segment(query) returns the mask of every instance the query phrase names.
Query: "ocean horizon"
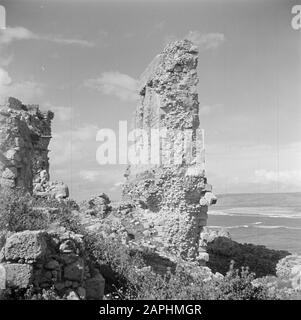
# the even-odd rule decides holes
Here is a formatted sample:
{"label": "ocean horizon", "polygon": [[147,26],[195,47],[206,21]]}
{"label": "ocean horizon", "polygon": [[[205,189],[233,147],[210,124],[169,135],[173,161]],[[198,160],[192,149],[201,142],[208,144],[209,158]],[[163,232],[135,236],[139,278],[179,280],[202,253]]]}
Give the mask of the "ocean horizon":
{"label": "ocean horizon", "polygon": [[209,208],[207,226],[213,229],[225,228],[230,233],[233,240],[242,243],[252,243],[258,245],[263,245],[271,249],[286,250],[292,253],[301,254],[301,191],[294,193],[255,193],[233,194],[221,194],[217,196],[218,200],[217,204]]}

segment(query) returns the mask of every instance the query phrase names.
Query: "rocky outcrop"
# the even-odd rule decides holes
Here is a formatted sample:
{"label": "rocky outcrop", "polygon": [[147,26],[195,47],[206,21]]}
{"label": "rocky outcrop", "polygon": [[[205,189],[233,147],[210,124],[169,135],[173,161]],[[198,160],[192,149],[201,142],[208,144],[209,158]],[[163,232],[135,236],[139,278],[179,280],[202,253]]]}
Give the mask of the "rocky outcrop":
{"label": "rocky outcrop", "polygon": [[229,232],[222,228],[220,229],[214,230],[209,227],[204,227],[202,234],[201,232],[200,243],[200,247],[206,247],[209,243],[213,242],[216,238],[222,237],[227,238],[231,240],[231,236]]}
{"label": "rocky outcrop", "polygon": [[[139,88],[140,102],[136,112],[135,123],[135,128],[144,130],[148,135],[148,144],[152,146],[151,135],[154,129],[158,130],[162,139],[159,142],[159,155],[157,164],[151,161],[154,154],[148,154],[148,164],[131,165],[125,174],[127,181],[123,190],[123,200],[133,202],[140,208],[137,214],[137,223],[145,226],[149,243],[155,246],[160,250],[167,251],[186,259],[197,259],[200,235],[207,221],[208,206],[216,202],[216,199],[212,192],[212,187],[207,182],[204,170],[203,132],[199,128],[199,105],[196,87],[198,82],[197,71],[198,49],[188,40],[174,42],[166,47],[163,52],[156,57],[142,75]],[[186,135],[191,139],[185,139]]]}
{"label": "rocky outcrop", "polygon": [[48,147],[51,137],[51,121],[53,118],[53,113],[50,111],[44,112],[40,111],[39,107],[35,105],[24,105],[19,100],[10,97],[5,105],[0,106],[0,186],[12,188],[21,187],[28,191],[32,192],[34,183],[43,175],[45,181],[49,181],[49,170]]}
{"label": "rocky outcrop", "polygon": [[14,288],[25,289],[32,285],[37,291],[43,288],[49,288],[54,286],[61,297],[65,296],[70,299],[102,299],[104,294],[105,281],[98,269],[91,265],[87,256],[86,256],[84,243],[81,235],[69,232],[23,231],[24,232],[14,233],[8,236],[1,251],[0,264],[0,289]]}
{"label": "rocky outcrop", "polygon": [[250,272],[254,272],[258,278],[259,277],[276,274],[276,266],[279,260],[289,255],[289,251],[269,249],[262,245],[246,244],[248,243],[242,244],[230,239],[228,235],[222,236],[216,236],[215,233],[210,236],[210,232],[208,232],[209,235],[206,242],[206,250],[209,255],[208,267],[214,272],[219,272],[225,275],[229,268],[231,261],[235,263],[234,268],[249,267]]}

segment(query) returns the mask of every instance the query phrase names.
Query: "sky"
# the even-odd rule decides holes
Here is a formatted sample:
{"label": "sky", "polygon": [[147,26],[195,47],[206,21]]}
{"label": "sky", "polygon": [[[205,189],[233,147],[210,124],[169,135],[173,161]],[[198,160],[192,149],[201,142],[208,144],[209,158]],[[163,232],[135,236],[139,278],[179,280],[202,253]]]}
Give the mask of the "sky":
{"label": "sky", "polygon": [[95,140],[98,129],[109,128],[117,131],[119,120],[131,121],[137,104],[135,90],[139,77],[154,57],[161,52],[166,44],[177,39],[189,38],[199,46],[198,85],[200,108],[200,123],[205,132],[206,158],[206,175],[215,193],[301,192],[301,29],[295,31],[291,25],[293,5],[301,4],[299,0],[263,0],[163,1],[148,1],[36,0],[0,0],[0,5],[5,6],[7,28],[0,31],[0,101],[7,96],[14,96],[27,104],[39,104],[42,109],[49,109],[55,112],[52,129],[53,138],[50,144],[50,174],[52,180],[64,181],[69,187],[73,198],[80,200],[105,192],[113,199],[119,199],[125,165],[100,165],[96,160],[96,151],[101,143]]}

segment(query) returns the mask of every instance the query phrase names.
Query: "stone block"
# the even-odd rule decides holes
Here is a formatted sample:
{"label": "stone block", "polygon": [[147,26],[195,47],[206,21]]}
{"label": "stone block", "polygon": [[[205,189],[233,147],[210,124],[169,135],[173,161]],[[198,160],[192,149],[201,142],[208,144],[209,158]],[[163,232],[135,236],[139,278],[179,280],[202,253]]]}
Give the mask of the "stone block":
{"label": "stone block", "polygon": [[0,289],[13,288],[25,288],[29,286],[32,282],[33,276],[33,269],[32,265],[26,264],[14,264],[2,263],[4,264],[0,264]]}
{"label": "stone block", "polygon": [[6,242],[5,247],[5,260],[15,261],[20,259],[24,259],[26,261],[30,260],[35,261],[42,258],[45,255],[47,247],[45,239],[45,233],[42,231],[25,231],[16,233],[9,237]]}
{"label": "stone block", "polygon": [[14,167],[9,167],[11,168],[7,168],[3,171],[2,176],[5,179],[15,179],[17,176],[17,169]]}

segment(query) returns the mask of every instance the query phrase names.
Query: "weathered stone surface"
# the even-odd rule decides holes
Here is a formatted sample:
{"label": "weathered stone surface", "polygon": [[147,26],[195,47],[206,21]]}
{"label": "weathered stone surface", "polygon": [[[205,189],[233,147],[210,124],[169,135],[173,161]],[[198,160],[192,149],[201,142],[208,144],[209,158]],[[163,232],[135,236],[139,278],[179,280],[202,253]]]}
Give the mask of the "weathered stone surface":
{"label": "weathered stone surface", "polygon": [[[158,129],[160,133],[166,130],[167,136],[160,141],[160,161],[156,164],[152,163],[132,165],[127,169],[125,176],[127,180],[123,190],[123,200],[133,202],[139,209],[136,224],[146,225],[152,223],[153,227],[144,233],[151,244],[164,250],[188,259],[197,259],[200,234],[207,221],[208,206],[215,203],[216,199],[212,192],[212,187],[207,183],[204,168],[203,132],[199,130],[199,106],[197,90],[198,77],[197,72],[198,52],[197,47],[187,40],[170,43],[162,53],[157,56],[142,75],[139,87],[140,103],[137,108],[134,124],[136,129],[143,129],[150,135],[153,129]],[[183,134],[191,133],[191,141],[185,145]],[[183,152],[185,147],[192,151],[187,154]]]}
{"label": "weathered stone surface", "polygon": [[5,256],[6,260],[16,261],[20,259],[25,259],[25,261],[31,260],[35,261],[35,260],[40,259],[45,255],[47,246],[45,240],[45,232],[41,231],[25,231],[16,233],[9,237],[6,242],[5,247]]}
{"label": "weathered stone surface", "polygon": [[33,269],[32,265],[27,264],[3,263],[4,264],[0,264],[0,289],[3,289],[11,287],[24,288],[28,287],[31,283],[33,276]]}
{"label": "weathered stone surface", "polygon": [[222,237],[226,238],[231,239],[231,236],[229,232],[222,228],[222,229],[213,230],[213,229],[206,227],[204,227],[202,234],[201,232],[200,243],[200,247],[204,247],[207,246],[208,243],[212,242],[217,238]]}
{"label": "weathered stone surface", "polygon": [[51,124],[54,114],[50,111],[41,111],[37,105],[25,105],[20,101],[14,98],[10,97],[4,105],[0,105],[0,182],[0,186],[11,189],[19,187],[36,195],[46,197],[52,197],[60,200],[69,197],[69,191],[68,186],[61,182],[49,182],[49,168],[48,147],[51,137]]}
{"label": "weathered stone surface", "polygon": [[6,289],[6,270],[4,266],[0,263],[0,289]]}
{"label": "weathered stone surface", "polygon": [[53,197],[57,199],[64,199],[69,197],[69,189],[67,185],[61,182],[50,182],[48,187],[46,188],[46,192]]}
{"label": "weathered stone surface", "polygon": [[90,279],[89,279],[85,282],[86,294],[86,298],[89,299],[98,300],[102,300],[103,298],[105,285],[105,281],[103,277],[99,274],[98,275]]}
{"label": "weathered stone surface", "polygon": [[33,187],[33,183],[38,182],[41,171],[49,172],[48,149],[48,145],[51,138],[51,121],[53,117],[53,113],[49,111],[45,112],[40,111],[37,106],[28,105],[24,105],[17,99],[9,97],[5,105],[0,105],[0,122],[1,126],[0,135],[0,146],[1,152],[0,161],[2,169],[0,171],[1,180],[0,181],[1,186],[11,188],[18,186],[24,188],[28,191],[32,191]]}
{"label": "weathered stone surface", "polygon": [[283,278],[288,279],[291,283],[293,289],[297,290],[301,290],[301,256],[296,254],[294,255],[289,255],[285,257],[278,262],[276,266],[276,273],[279,278]]}

